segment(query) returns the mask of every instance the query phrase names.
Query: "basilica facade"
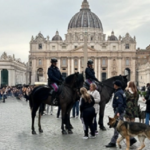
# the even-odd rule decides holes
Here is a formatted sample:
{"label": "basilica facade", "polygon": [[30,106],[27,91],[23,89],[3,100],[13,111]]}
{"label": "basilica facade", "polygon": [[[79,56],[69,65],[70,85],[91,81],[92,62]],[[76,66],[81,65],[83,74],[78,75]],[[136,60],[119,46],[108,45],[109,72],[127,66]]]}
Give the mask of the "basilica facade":
{"label": "basilica facade", "polygon": [[128,75],[129,80],[136,81],[138,80],[137,65],[138,57],[141,57],[140,51],[139,49],[139,54],[136,48],[136,37],[127,33],[125,35],[117,37],[113,30],[107,37],[103,30],[103,26],[101,21],[98,16],[91,11],[89,4],[87,0],[83,0],[82,5],[80,11],[73,16],[70,21],[68,25],[68,30],[66,35],[65,33],[65,40],[60,36],[58,31],[56,31],[56,35],[51,38],[49,36],[45,37],[40,33],[36,36],[32,36],[30,43],[29,68],[29,73],[30,83],[33,84],[38,81],[43,82],[47,82],[47,71],[50,64],[50,60],[54,57],[58,59],[58,65],[64,77],[75,72],[84,72],[84,54],[85,36],[87,40],[86,45],[87,43],[88,58],[93,60],[95,73],[97,78],[101,81],[114,76],[122,74],[123,75]]}

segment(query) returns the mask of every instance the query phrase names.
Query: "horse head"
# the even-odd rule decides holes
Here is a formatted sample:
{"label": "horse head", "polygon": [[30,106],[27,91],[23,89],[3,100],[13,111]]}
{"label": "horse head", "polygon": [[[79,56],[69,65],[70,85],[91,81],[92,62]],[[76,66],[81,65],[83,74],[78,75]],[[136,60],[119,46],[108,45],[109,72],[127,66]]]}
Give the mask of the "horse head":
{"label": "horse head", "polygon": [[122,88],[124,91],[127,86],[127,82],[128,82],[127,76],[124,76],[120,75],[115,77],[114,76],[115,80],[120,80],[122,84]]}

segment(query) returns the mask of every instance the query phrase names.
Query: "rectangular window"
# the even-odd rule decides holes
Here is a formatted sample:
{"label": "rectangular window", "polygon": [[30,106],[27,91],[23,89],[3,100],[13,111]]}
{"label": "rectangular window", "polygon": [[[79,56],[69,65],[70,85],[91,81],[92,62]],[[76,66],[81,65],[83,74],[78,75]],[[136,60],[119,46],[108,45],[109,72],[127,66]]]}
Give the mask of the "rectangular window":
{"label": "rectangular window", "polygon": [[78,46],[74,46],[75,49],[79,47]]}
{"label": "rectangular window", "polygon": [[55,50],[55,46],[52,46],[52,49]]}
{"label": "rectangular window", "polygon": [[75,67],[79,66],[78,65],[78,61],[79,60],[75,59],[74,64]]}
{"label": "rectangular window", "polygon": [[94,49],[94,46],[91,46],[92,49]]}
{"label": "rectangular window", "polygon": [[42,61],[43,60],[39,59],[39,66],[42,65]]}
{"label": "rectangular window", "polygon": [[63,78],[65,79],[67,77],[67,73],[62,73]]}
{"label": "rectangular window", "polygon": [[42,49],[42,44],[39,44],[38,47],[38,49]]}
{"label": "rectangular window", "polygon": [[116,46],[113,46],[113,50],[116,50]]}
{"label": "rectangular window", "polygon": [[102,66],[106,66],[106,59],[102,59]]}
{"label": "rectangular window", "polygon": [[102,81],[106,80],[107,79],[107,75],[106,72],[104,72],[100,75],[102,76]]}
{"label": "rectangular window", "polygon": [[67,67],[67,60],[68,59],[64,58],[62,60],[62,65],[63,67]]}
{"label": "rectangular window", "polygon": [[62,46],[62,49],[66,49],[66,46]]}
{"label": "rectangular window", "polygon": [[125,47],[125,49],[130,49],[130,48],[129,44],[126,44]]}
{"label": "rectangular window", "polygon": [[32,62],[30,62],[30,66],[32,66]]}
{"label": "rectangular window", "polygon": [[130,60],[128,59],[126,59],[126,66],[129,66],[130,64]]}

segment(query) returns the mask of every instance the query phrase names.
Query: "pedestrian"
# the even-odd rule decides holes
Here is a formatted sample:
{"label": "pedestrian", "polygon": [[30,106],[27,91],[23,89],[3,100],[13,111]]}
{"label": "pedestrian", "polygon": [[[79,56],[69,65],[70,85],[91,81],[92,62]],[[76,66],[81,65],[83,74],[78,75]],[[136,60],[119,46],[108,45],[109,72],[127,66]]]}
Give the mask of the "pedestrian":
{"label": "pedestrian", "polygon": [[75,118],[75,117],[78,118],[79,114],[79,100],[78,100],[74,103],[72,111],[72,117]]}
{"label": "pedestrian", "polygon": [[93,96],[95,103],[94,105],[95,111],[94,125],[95,129],[95,134],[98,134],[97,125],[97,115],[99,111],[100,96],[100,94],[97,90],[96,91],[97,87],[95,83],[91,83],[93,84],[90,84],[90,89],[89,94]]}
{"label": "pedestrian", "polygon": [[[126,102],[125,117],[126,121],[131,122],[135,122],[135,118],[139,116],[139,111],[138,104],[139,96],[138,92],[137,87],[136,87],[134,82],[130,81],[129,83],[128,81],[127,87],[125,92],[126,96]],[[131,146],[138,141],[135,138],[131,137],[130,140],[130,146]]]}
{"label": "pedestrian", "polygon": [[146,96],[145,94],[146,106],[146,112],[145,110],[146,114],[146,119],[145,123],[148,125],[149,125],[150,111],[150,84],[148,84],[147,89]]}
{"label": "pedestrian", "polygon": [[81,96],[80,103],[81,119],[83,123],[84,127],[84,135],[83,139],[88,139],[89,137],[88,132],[88,128],[90,128],[91,134],[90,138],[95,138],[95,130],[93,121],[94,121],[95,114],[95,110],[93,106],[94,106],[95,102],[94,103],[94,98],[89,94],[88,93],[86,89],[86,87],[85,89],[84,87],[80,89],[80,93],[82,94]]}
{"label": "pedestrian", "polygon": [[[125,94],[121,87],[122,87],[122,83],[118,80],[117,79],[114,83],[114,87],[115,91],[113,100],[113,104],[114,114],[118,116],[120,120],[123,120],[124,113],[126,105],[126,99]],[[114,133],[112,138],[111,139],[110,143],[105,146],[108,148],[116,147],[116,142],[118,138],[119,133],[118,133],[116,129],[114,129]]]}

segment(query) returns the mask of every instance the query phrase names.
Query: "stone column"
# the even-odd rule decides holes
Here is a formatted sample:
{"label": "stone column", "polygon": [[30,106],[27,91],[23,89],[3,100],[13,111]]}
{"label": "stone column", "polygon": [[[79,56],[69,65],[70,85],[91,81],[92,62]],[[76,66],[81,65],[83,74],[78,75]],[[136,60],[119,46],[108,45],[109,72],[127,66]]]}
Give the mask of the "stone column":
{"label": "stone column", "polygon": [[81,59],[79,57],[78,62],[78,71],[80,74],[81,68]]}
{"label": "stone column", "polygon": [[0,88],[1,86],[1,68],[0,70]]}
{"label": "stone column", "polygon": [[118,71],[117,75],[121,75],[122,73],[122,58],[119,58],[118,61]]}
{"label": "stone column", "polygon": [[98,70],[97,67],[97,58],[95,58],[95,63],[94,61],[95,67],[94,65],[95,69],[95,76],[97,77],[98,76],[97,71]]}
{"label": "stone column", "polygon": [[111,76],[111,58],[108,58],[108,73],[107,78],[110,78]]}
{"label": "stone column", "polygon": [[37,79],[36,74],[37,76],[36,63],[36,59],[34,58],[32,62],[33,62],[32,65],[33,65],[32,69],[32,73],[31,84],[34,84],[36,81],[36,77]]}
{"label": "stone column", "polygon": [[74,58],[72,58],[71,61],[71,74],[74,74]]}
{"label": "stone column", "polygon": [[99,81],[103,80],[101,78],[101,60],[102,59],[98,58],[98,77]]}
{"label": "stone column", "polygon": [[58,59],[58,63],[57,67],[60,68],[61,66],[60,65],[61,61],[59,57]]}
{"label": "stone column", "polygon": [[12,79],[13,81],[11,70],[8,70],[8,85],[11,86],[12,86]]}
{"label": "stone column", "polygon": [[70,57],[68,57],[68,75],[72,74],[70,72],[70,70],[71,66],[70,68],[71,64],[70,66],[71,60],[70,62]]}
{"label": "stone column", "polygon": [[[85,33],[84,38],[84,46],[83,50],[84,60],[84,70],[85,70],[87,66],[88,54],[88,48],[87,44],[88,40],[88,36],[87,33]],[[85,74],[84,72],[84,76],[85,78]]]}

